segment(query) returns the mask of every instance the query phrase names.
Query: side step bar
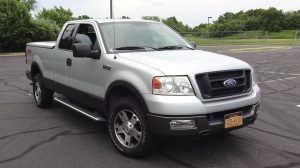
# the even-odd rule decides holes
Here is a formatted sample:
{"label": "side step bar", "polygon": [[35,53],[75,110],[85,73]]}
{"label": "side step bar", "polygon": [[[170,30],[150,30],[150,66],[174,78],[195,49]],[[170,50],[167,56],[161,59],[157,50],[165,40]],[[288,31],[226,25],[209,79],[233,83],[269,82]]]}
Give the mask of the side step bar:
{"label": "side step bar", "polygon": [[89,118],[95,121],[106,121],[106,120],[98,115],[75,104],[69,101],[68,98],[67,98],[63,96],[58,96],[60,97],[54,97],[54,100],[61,104],[66,106],[72,109]]}

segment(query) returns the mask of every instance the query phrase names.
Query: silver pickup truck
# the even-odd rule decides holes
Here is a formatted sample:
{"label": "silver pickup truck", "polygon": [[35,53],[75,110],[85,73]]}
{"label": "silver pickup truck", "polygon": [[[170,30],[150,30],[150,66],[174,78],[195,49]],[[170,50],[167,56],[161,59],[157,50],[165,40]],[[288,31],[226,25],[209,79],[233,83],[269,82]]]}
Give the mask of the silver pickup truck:
{"label": "silver pickup truck", "polygon": [[256,83],[254,69],[245,62],[227,56],[195,49],[195,45],[188,42],[177,33],[162,23],[140,20],[91,20],[70,21],[65,24],[56,42],[40,42],[28,43],[26,47],[26,75],[32,81],[34,98],[37,106],[43,108],[49,107],[54,100],[96,121],[107,121],[109,134],[113,144],[121,153],[131,157],[143,157],[153,150],[157,141],[156,136],[195,135],[204,135],[220,133],[226,133],[232,130],[254,123],[259,113],[260,97],[260,89]]}

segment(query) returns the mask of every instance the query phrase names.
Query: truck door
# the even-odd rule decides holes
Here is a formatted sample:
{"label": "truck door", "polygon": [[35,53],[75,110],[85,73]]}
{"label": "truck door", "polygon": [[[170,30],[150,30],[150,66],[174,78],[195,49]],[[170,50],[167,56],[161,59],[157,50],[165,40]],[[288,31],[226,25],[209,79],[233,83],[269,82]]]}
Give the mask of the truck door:
{"label": "truck door", "polygon": [[[70,54],[67,58],[71,62],[66,68],[67,86],[72,88],[76,99],[80,98],[81,100],[86,98],[87,99],[91,97],[85,97],[92,95],[96,98],[104,97],[101,95],[101,69],[102,71],[101,63],[101,59],[81,58],[76,58]],[[95,31],[95,26],[92,24],[86,23],[84,24],[79,24],[77,28],[76,32],[73,38],[73,43],[86,43],[92,45],[93,49],[100,51],[100,47],[97,35]]]}
{"label": "truck door", "polygon": [[53,57],[53,80],[55,81],[55,85],[54,86],[56,91],[63,93],[64,89],[63,88],[64,85],[66,85],[66,64],[67,58],[71,57],[73,54],[71,49],[72,45],[72,36],[74,35],[75,31],[75,24],[71,24],[67,25],[58,43],[59,43],[54,50]]}

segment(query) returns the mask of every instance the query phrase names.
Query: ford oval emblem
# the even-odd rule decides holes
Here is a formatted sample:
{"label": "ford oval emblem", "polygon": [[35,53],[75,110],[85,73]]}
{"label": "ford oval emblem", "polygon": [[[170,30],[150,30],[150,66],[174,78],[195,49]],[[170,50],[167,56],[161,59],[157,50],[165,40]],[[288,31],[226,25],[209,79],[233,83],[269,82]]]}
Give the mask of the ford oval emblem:
{"label": "ford oval emblem", "polygon": [[236,80],[232,79],[226,79],[228,80],[224,81],[223,85],[226,87],[232,87],[236,86],[237,82]]}

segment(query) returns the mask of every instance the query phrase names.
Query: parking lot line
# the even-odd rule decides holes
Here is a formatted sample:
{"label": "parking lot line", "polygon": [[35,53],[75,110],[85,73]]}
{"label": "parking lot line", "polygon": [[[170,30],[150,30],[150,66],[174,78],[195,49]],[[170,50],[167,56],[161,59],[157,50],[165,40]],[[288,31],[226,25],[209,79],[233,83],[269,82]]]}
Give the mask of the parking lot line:
{"label": "parking lot line", "polygon": [[300,105],[297,105],[297,107],[300,107]]}
{"label": "parking lot line", "polygon": [[225,52],[232,53],[240,53],[255,52],[271,51],[273,51],[285,49],[291,49],[291,47],[287,46],[270,46],[266,47],[259,47],[243,48],[238,48],[230,49],[226,49]]}
{"label": "parking lot line", "polygon": [[261,82],[256,82],[259,84],[264,83],[277,82],[275,81],[289,80],[299,78],[300,78],[300,76],[296,76],[294,77],[286,78],[282,78],[278,79],[265,81]]}

